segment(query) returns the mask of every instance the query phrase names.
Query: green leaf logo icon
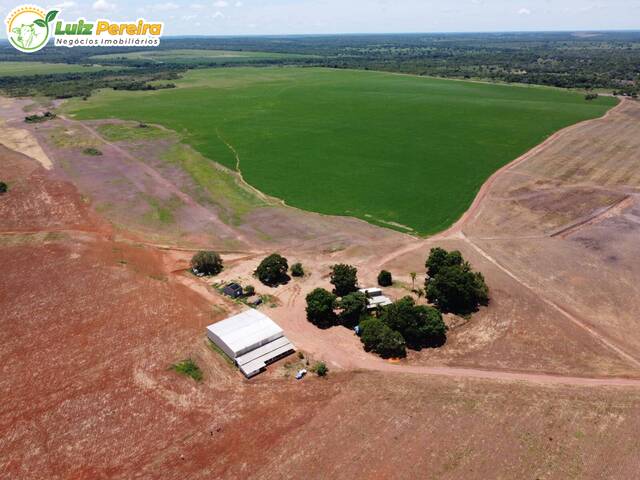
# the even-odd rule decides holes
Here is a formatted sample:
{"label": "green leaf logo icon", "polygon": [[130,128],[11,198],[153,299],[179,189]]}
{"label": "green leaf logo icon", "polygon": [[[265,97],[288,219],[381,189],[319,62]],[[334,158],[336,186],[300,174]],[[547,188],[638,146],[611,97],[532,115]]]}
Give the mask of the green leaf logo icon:
{"label": "green leaf logo icon", "polygon": [[45,19],[46,23],[49,23],[54,20],[57,15],[60,12],[56,10],[52,10],[47,13]]}

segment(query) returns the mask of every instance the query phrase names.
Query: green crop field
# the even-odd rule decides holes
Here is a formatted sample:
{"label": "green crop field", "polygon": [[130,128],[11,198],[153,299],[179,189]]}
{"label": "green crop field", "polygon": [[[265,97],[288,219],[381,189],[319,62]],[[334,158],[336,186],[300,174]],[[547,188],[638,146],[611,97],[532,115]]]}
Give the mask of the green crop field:
{"label": "green crop field", "polygon": [[225,63],[237,63],[250,61],[291,59],[302,58],[309,58],[309,55],[276,53],[264,52],[209,50],[188,49],[184,50],[148,50],[136,52],[98,55],[91,57],[94,61],[123,60],[145,60],[160,63],[191,64],[206,63],[210,64]]}
{"label": "green crop field", "polygon": [[89,72],[110,69],[114,67],[106,67],[97,65],[92,66],[75,65],[60,63],[26,62],[3,62],[0,62],[0,77],[5,76],[13,76],[34,75],[45,74],[68,73]]}
{"label": "green crop field", "polygon": [[65,109],[81,119],[121,118],[161,124],[178,132],[186,142],[206,157],[233,169],[238,164],[247,182],[270,195],[284,199],[290,205],[326,214],[351,215],[377,224],[426,235],[449,227],[469,206],[481,185],[492,173],[565,126],[604,114],[617,100],[604,97],[588,102],[581,94],[548,88],[500,85],[425,78],[373,72],[308,68],[232,68],[189,71],[176,89],[147,92],[103,91],[87,100],[70,102]]}

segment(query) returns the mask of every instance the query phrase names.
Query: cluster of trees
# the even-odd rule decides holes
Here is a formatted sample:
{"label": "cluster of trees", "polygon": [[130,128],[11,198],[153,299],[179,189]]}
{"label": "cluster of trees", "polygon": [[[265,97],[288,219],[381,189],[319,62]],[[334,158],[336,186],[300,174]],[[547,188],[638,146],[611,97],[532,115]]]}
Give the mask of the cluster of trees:
{"label": "cluster of trees", "polygon": [[[435,308],[416,304],[412,297],[406,297],[380,310],[376,316],[368,315],[368,297],[357,290],[357,269],[351,265],[339,264],[331,267],[331,282],[334,287],[332,292],[322,288],[317,288],[307,295],[307,319],[320,328],[327,328],[340,325],[353,329],[357,324],[365,350],[374,352],[384,357],[405,357],[407,347],[418,350],[427,347],[441,346],[446,340],[447,328],[439,311]],[[382,274],[382,279],[387,280],[387,275]]]}
{"label": "cluster of trees", "polygon": [[41,123],[56,118],[56,114],[53,113],[49,111],[48,111],[41,115],[36,114],[27,116],[25,118],[25,123]]}
{"label": "cluster of trees", "polygon": [[367,310],[367,297],[357,290],[357,268],[344,264],[338,264],[331,267],[331,283],[334,287],[332,293],[319,287],[306,296],[307,304],[307,319],[320,328],[327,328],[337,325],[344,325],[350,327],[356,326]]}
{"label": "cluster of trees", "polygon": [[400,300],[382,309],[377,317],[369,317],[362,320],[359,326],[361,340],[366,351],[371,351],[385,358],[395,357],[400,358],[406,356],[406,348],[417,350],[424,348],[433,348],[442,346],[446,341],[447,327],[439,310],[433,307],[416,304],[413,298],[405,297]]}
{"label": "cluster of trees", "polygon": [[157,84],[151,84],[144,81],[124,81],[122,82],[113,84],[112,87],[115,90],[140,91],[150,91],[164,89],[176,88],[176,85],[173,83]]}
{"label": "cluster of trees", "polygon": [[425,283],[426,296],[430,303],[436,306],[444,313],[452,313],[464,315],[477,311],[480,305],[487,305],[489,301],[488,287],[482,274],[472,270],[470,264],[466,262],[459,251],[448,252],[441,248],[433,248],[426,262],[427,276]]}
{"label": "cluster of trees", "polygon": [[[415,350],[440,347],[446,342],[447,328],[441,313],[452,313],[464,315],[477,311],[480,305],[487,305],[489,301],[488,288],[481,273],[474,271],[459,251],[447,251],[441,248],[433,248],[426,262],[427,274],[425,284],[426,296],[432,306],[418,305],[412,297],[407,296],[371,314],[368,310],[368,298],[357,289],[357,269],[349,265],[339,264],[331,267],[330,281],[334,287],[332,292],[322,288],[317,288],[307,295],[307,319],[321,329],[340,325],[351,328],[357,325],[365,350],[376,353],[383,357],[405,357],[407,348]],[[377,279],[381,286],[389,286],[392,282],[391,272],[381,271]],[[416,273],[412,273],[412,278],[415,282]]]}
{"label": "cluster of trees", "polygon": [[0,91],[9,96],[43,96],[61,99],[75,97],[88,98],[96,89],[111,88],[122,90],[152,90],[175,87],[174,83],[154,84],[147,83],[165,80],[175,80],[180,78],[180,74],[187,69],[183,66],[177,66],[164,65],[144,68],[88,72],[68,73],[41,75],[15,76],[0,77]]}

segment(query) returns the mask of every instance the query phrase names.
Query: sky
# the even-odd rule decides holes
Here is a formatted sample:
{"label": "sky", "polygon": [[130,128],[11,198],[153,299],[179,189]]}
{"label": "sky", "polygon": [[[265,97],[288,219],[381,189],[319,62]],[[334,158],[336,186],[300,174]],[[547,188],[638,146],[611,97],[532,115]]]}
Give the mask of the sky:
{"label": "sky", "polygon": [[[50,3],[40,0],[25,1],[46,8],[58,8],[62,19],[72,21],[81,16],[88,20],[100,18],[123,22],[143,18],[148,21],[164,21],[166,35],[249,35],[370,33],[523,31],[640,29],[640,0],[155,0],[58,0]],[[0,0],[0,9],[6,14],[22,1]]]}

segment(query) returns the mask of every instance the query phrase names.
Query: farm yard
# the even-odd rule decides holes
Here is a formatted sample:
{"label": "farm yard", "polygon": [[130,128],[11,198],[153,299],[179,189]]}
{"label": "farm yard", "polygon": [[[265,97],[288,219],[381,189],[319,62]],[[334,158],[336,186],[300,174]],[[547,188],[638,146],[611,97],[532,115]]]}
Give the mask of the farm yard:
{"label": "farm yard", "polygon": [[356,217],[371,223],[419,235],[433,234],[453,224],[469,206],[482,184],[492,173],[563,127],[604,114],[617,100],[605,97],[587,102],[581,94],[547,88],[498,85],[414,77],[391,74],[308,68],[232,68],[219,70],[201,69],[188,71],[171,91],[137,92],[102,91],[87,101],[70,101],[64,111],[78,120],[117,118],[160,124],[178,133],[184,141],[208,159],[240,172],[247,183],[268,195],[284,200],[288,205],[324,214]]}

